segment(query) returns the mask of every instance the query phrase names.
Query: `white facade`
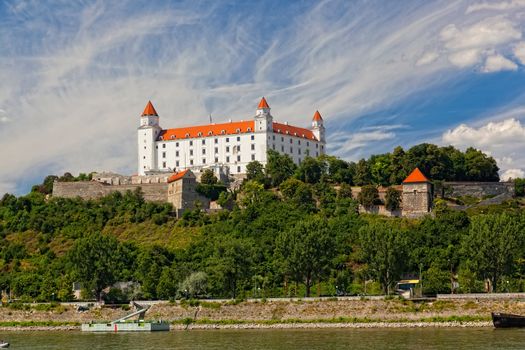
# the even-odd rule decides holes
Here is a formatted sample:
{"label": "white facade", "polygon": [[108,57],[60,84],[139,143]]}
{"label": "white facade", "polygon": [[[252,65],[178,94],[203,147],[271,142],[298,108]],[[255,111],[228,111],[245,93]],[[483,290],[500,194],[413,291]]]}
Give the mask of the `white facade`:
{"label": "white facade", "polygon": [[152,105],[148,104],[141,118],[140,126],[138,130],[138,175],[155,172],[172,172],[188,169],[199,171],[204,168],[215,167],[227,167],[230,174],[244,174],[246,170],[246,165],[255,160],[265,164],[267,160],[267,150],[272,149],[282,154],[288,154],[297,165],[308,155],[315,157],[325,153],[325,139],[323,122],[320,116],[312,122],[312,129],[306,129],[284,124],[273,122],[269,107],[263,97],[256,113],[252,120],[164,130],[159,125],[159,119]]}

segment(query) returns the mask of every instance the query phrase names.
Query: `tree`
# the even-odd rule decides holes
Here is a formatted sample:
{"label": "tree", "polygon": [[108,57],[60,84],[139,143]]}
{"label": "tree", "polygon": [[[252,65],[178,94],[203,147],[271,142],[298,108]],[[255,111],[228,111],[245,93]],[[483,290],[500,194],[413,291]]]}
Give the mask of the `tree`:
{"label": "tree", "polygon": [[193,298],[205,295],[208,287],[208,275],[204,272],[194,272],[183,281],[180,286],[179,289],[181,293],[184,293],[184,296],[188,298]]}
{"label": "tree", "polygon": [[513,262],[520,256],[524,239],[524,233],[523,224],[519,217],[513,216],[506,213],[501,214],[481,215],[472,218],[470,229],[468,233],[464,238],[462,245],[465,254],[468,259],[467,264],[480,278],[489,278],[491,282],[494,291],[498,291],[498,284],[501,277],[505,275],[510,275],[514,266]]}
{"label": "tree", "polygon": [[270,180],[272,186],[276,187],[280,185],[280,183],[292,176],[296,170],[296,166],[292,159],[288,155],[284,154],[282,155],[277,152],[273,150],[269,150],[267,154],[267,158],[266,173]]}
{"label": "tree", "polygon": [[281,263],[281,272],[290,277],[298,283],[304,283],[306,288],[306,297],[310,296],[311,288],[315,279],[321,280],[329,270],[331,262],[335,255],[334,240],[328,228],[327,222],[314,217],[310,217],[298,223],[292,228],[283,232],[277,237],[276,248],[276,257]]}
{"label": "tree", "polygon": [[309,212],[313,211],[315,208],[315,202],[313,198],[312,193],[311,186],[297,179],[294,178],[290,178],[281,183],[280,187],[279,187],[284,199],[299,208],[301,208]]}
{"label": "tree", "polygon": [[356,165],[354,178],[353,179],[354,184],[357,186],[361,186],[365,185],[370,184],[371,175],[368,163],[365,159],[361,159]]}
{"label": "tree", "polygon": [[359,229],[359,233],[363,258],[364,262],[368,265],[368,269],[372,276],[379,281],[385,293],[388,293],[389,289],[399,277],[405,265],[407,244],[405,235],[406,233],[385,223],[378,222],[374,222]]}
{"label": "tree", "polygon": [[401,200],[401,192],[396,189],[392,187],[389,187],[386,192],[385,199],[385,208],[391,211],[394,211],[400,208]]}
{"label": "tree", "polygon": [[116,278],[115,266],[118,266],[116,261],[118,245],[117,241],[114,237],[98,233],[94,233],[78,239],[74,244],[68,255],[68,259],[75,279],[80,282],[87,291],[93,292],[97,299],[101,301],[101,294],[103,289],[115,282]]}
{"label": "tree", "polygon": [[366,208],[369,208],[379,203],[380,200],[377,188],[375,185],[366,185],[361,188],[361,190],[358,195],[358,200],[361,205]]}
{"label": "tree", "polygon": [[162,268],[160,276],[158,283],[156,287],[157,296],[162,299],[173,299],[177,293],[178,289],[177,277],[175,272],[173,268],[166,266]]}
{"label": "tree", "polygon": [[520,197],[521,197],[525,196],[525,179],[521,178],[518,178],[514,180],[515,190],[515,196]]}
{"label": "tree", "polygon": [[499,169],[496,162],[493,157],[489,157],[482,152],[471,147],[466,150],[465,155],[465,162],[467,179],[471,181],[499,181],[499,177],[498,173]]}
{"label": "tree", "polygon": [[214,170],[208,169],[206,169],[202,174],[200,180],[201,184],[208,185],[213,185],[217,183],[219,181],[218,180],[213,171]]}
{"label": "tree", "polygon": [[246,179],[249,180],[254,180],[262,184],[265,184],[266,177],[265,177],[263,164],[257,161],[253,161],[249,163],[248,163],[246,167]]}
{"label": "tree", "polygon": [[319,182],[320,179],[323,172],[321,163],[315,158],[308,156],[306,156],[302,163],[297,167],[296,172],[296,177],[300,180],[306,183],[313,184]]}

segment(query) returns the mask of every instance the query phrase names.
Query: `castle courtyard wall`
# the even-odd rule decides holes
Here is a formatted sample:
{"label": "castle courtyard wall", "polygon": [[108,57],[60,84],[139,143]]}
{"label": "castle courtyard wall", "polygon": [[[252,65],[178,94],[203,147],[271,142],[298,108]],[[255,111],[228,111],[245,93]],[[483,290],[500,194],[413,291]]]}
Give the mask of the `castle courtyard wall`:
{"label": "castle courtyard wall", "polygon": [[137,184],[111,185],[100,183],[96,181],[64,182],[55,181],[53,185],[53,197],[74,198],[79,197],[85,199],[95,199],[103,197],[113,192],[117,191],[123,193],[129,190],[133,192],[138,188],[142,190],[145,200],[153,202],[167,202],[168,187],[168,183]]}

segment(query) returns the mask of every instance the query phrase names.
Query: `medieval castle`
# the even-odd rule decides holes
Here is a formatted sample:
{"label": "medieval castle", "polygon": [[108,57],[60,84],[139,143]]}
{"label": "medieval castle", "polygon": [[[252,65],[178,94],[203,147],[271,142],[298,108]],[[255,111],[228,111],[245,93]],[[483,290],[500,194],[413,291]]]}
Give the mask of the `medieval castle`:
{"label": "medieval castle", "polygon": [[[290,157],[297,165],[307,156],[317,157],[325,153],[326,141],[323,120],[318,110],[314,114],[310,129],[274,122],[267,100],[263,96],[252,120],[168,129],[161,129],[159,122],[159,117],[152,103],[148,102],[140,118],[140,125],[138,129],[138,174],[131,176],[126,176],[110,173],[95,174],[91,182],[54,182],[53,195],[60,197],[80,197],[86,199],[98,198],[115,191],[123,192],[136,189],[140,187],[146,201],[162,201],[171,202],[178,216],[186,210],[197,207],[205,209],[220,209],[219,206],[196,192],[196,184],[203,170],[212,169],[219,179],[235,188],[244,177],[248,163],[255,161],[266,164],[267,151],[271,149]],[[392,212],[387,210],[381,205],[370,208],[360,208],[361,211],[393,216],[417,217],[431,213],[434,195],[431,182],[417,167],[397,188],[401,193],[401,208]],[[447,183],[448,191],[484,196],[508,196],[513,194],[513,186],[508,183]],[[352,188],[354,198],[360,190],[359,186]],[[380,188],[379,192],[380,198],[384,200],[385,190]]]}

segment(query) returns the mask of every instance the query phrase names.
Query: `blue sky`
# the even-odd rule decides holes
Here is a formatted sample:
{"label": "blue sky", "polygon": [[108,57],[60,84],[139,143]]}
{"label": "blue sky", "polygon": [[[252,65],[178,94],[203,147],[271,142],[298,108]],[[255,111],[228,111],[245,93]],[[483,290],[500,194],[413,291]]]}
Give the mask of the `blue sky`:
{"label": "blue sky", "polygon": [[24,193],[46,175],[108,170],[131,175],[136,169],[136,130],[139,116],[148,100],[152,100],[161,118],[161,126],[168,128],[207,122],[210,113],[216,121],[251,118],[261,96],[266,96],[276,120],[307,126],[318,108],[327,123],[329,153],[355,161],[374,153],[388,152],[398,144],[406,148],[423,141],[463,148],[474,145],[497,158],[503,177],[525,176],[525,38],[525,0],[461,1],[134,1],[5,1],[0,3],[0,192]]}

